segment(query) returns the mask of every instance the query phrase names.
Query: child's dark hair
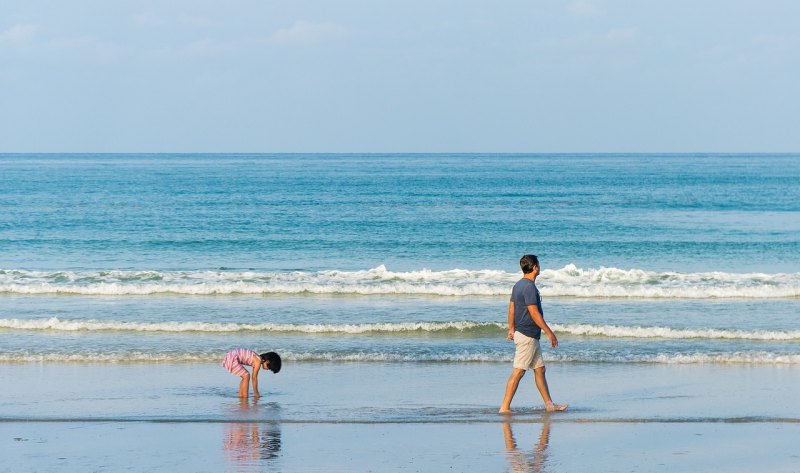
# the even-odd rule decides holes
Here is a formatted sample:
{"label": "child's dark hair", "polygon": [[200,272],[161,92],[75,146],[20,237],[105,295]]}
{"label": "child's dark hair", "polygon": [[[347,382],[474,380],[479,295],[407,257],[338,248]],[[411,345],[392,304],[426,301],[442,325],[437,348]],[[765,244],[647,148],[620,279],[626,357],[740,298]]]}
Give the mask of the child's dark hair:
{"label": "child's dark hair", "polygon": [[523,256],[520,260],[520,265],[521,269],[524,274],[528,274],[532,272],[535,266],[539,266],[539,262],[537,256],[529,254]]}
{"label": "child's dark hair", "polygon": [[268,362],[268,369],[274,373],[278,373],[281,368],[281,358],[277,353],[273,352],[266,352],[268,353],[259,354],[262,362]]}

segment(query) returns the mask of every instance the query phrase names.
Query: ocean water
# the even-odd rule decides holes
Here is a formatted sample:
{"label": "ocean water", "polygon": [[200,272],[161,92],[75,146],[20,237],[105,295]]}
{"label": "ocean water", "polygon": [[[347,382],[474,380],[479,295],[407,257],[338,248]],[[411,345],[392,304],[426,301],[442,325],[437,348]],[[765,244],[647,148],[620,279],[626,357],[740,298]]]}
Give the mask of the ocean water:
{"label": "ocean water", "polygon": [[545,316],[561,340],[558,349],[545,348],[545,359],[554,363],[800,365],[800,155],[737,154],[599,155],[394,154],[390,155],[180,155],[0,154],[0,365],[44,362],[170,364],[217,363],[227,350],[240,346],[280,352],[287,363],[370,362],[400,366],[442,364],[509,363],[514,347],[504,336],[509,291],[519,276],[518,259],[524,253],[538,254],[543,268],[539,281]]}

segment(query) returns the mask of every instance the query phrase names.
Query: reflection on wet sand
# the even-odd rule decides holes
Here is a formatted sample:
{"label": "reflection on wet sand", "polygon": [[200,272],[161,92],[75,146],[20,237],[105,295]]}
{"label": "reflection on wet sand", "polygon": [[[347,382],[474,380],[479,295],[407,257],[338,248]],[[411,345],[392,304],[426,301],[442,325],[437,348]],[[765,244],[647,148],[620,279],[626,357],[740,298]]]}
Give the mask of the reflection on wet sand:
{"label": "reflection on wet sand", "polygon": [[[225,435],[223,446],[223,450],[230,461],[237,467],[250,467],[268,465],[274,463],[280,454],[281,444],[280,424],[255,422],[237,422],[226,424]],[[241,410],[251,415],[260,408],[255,402],[251,405],[247,399],[242,399],[240,405]]]}
{"label": "reflection on wet sand", "polygon": [[526,472],[541,473],[546,471],[547,463],[547,449],[549,441],[551,425],[549,415],[543,416],[541,431],[538,441],[531,452],[519,450],[513,433],[511,421],[503,423],[504,439],[507,452],[507,456],[512,471],[516,473],[521,472]]}

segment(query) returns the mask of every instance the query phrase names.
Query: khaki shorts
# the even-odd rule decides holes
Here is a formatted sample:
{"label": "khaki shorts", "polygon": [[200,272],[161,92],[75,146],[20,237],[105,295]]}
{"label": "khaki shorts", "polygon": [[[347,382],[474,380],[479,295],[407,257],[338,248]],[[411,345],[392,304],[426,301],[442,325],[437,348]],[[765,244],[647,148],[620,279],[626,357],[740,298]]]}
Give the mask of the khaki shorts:
{"label": "khaki shorts", "polygon": [[514,336],[514,341],[516,349],[513,364],[513,368],[526,370],[544,367],[544,362],[542,357],[540,345],[538,340],[515,331]]}

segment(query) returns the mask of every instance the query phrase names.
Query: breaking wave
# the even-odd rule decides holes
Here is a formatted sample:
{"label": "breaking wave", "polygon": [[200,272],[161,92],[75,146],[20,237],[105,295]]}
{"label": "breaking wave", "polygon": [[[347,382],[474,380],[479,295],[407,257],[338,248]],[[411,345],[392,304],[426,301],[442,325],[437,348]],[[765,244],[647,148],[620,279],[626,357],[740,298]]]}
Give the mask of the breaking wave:
{"label": "breaking wave", "polygon": [[144,332],[204,332],[215,333],[238,332],[255,332],[328,334],[411,333],[427,333],[450,332],[479,333],[488,330],[494,332],[503,331],[503,325],[498,323],[461,321],[443,322],[370,323],[352,324],[285,324],[263,323],[256,324],[193,322],[137,322],[82,320],[61,320],[56,317],[45,319],[0,319],[0,328],[27,330],[83,331],[121,331]]}
{"label": "breaking wave", "polygon": [[[424,270],[404,272],[394,272],[380,266],[372,269],[359,271],[278,272],[192,271],[138,271],[50,272],[19,270],[0,270],[0,293],[23,294],[134,295],[172,294],[199,295],[256,294],[313,294],[491,296],[507,295],[519,275],[497,270],[467,270],[455,269],[443,271]],[[594,298],[800,298],[800,273],[736,273],[714,272],[684,273],[611,268],[583,269],[568,265],[560,269],[544,270],[537,281],[543,296]]]}
{"label": "breaking wave", "polygon": [[[43,319],[0,319],[0,329],[30,330],[79,331],[167,332],[171,333],[192,332],[219,333],[240,332],[291,333],[347,335],[372,334],[400,335],[405,334],[438,334],[460,336],[503,336],[507,327],[503,323],[467,321],[340,324],[213,323],[209,322],[137,322],[89,320],[62,320],[56,317]],[[712,328],[683,328],[552,323],[551,327],[559,334],[614,338],[710,339],[728,339],[774,341],[785,341],[800,340],[800,330],[783,331],[718,329]]]}

